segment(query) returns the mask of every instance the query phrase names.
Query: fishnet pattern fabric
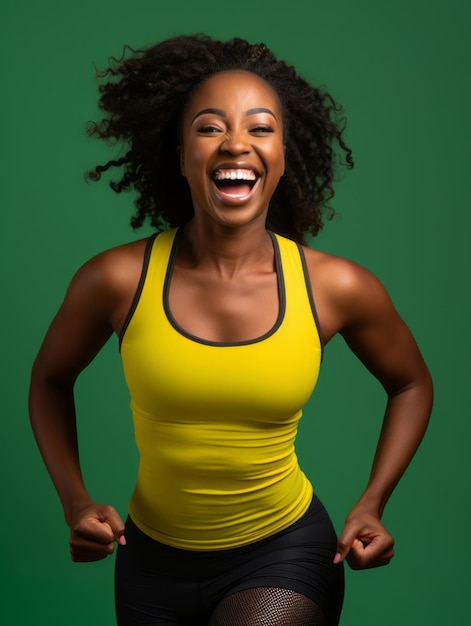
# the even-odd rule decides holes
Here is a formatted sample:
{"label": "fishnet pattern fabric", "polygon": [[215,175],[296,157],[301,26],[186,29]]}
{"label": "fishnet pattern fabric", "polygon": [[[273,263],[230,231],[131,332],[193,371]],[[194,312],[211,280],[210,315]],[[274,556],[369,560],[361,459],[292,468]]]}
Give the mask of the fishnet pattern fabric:
{"label": "fishnet pattern fabric", "polygon": [[326,620],[323,612],[318,605],[304,595],[288,589],[269,587],[258,587],[237,592],[228,596],[221,601],[214,612],[208,626],[330,626]]}

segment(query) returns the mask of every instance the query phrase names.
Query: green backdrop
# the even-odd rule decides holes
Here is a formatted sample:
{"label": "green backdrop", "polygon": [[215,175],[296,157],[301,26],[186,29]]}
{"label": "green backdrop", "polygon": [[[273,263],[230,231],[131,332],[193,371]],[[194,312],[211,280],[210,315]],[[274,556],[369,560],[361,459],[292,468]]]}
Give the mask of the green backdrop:
{"label": "green backdrop", "polygon": [[[328,224],[314,245],[369,267],[384,283],[415,334],[436,381],[436,401],[431,426],[421,448],[391,500],[384,519],[397,541],[397,555],[389,567],[365,572],[347,571],[347,590],[342,626],[397,626],[459,624],[466,622],[465,581],[469,579],[467,559],[470,479],[469,446],[471,431],[468,395],[470,304],[469,300],[470,156],[470,6],[468,0],[382,0],[292,1],[278,8],[270,1],[224,3],[212,1],[86,0],[72,3],[49,0],[3,0],[1,12],[2,236],[2,387],[3,409],[1,448],[2,507],[0,537],[0,621],[9,625],[113,625],[112,559],[94,564],[72,564],[68,556],[68,534],[57,498],[32,440],[26,408],[30,366],[47,326],[60,303],[71,276],[86,259],[105,248],[144,235],[129,228],[132,195],[115,196],[104,184],[86,184],[82,175],[87,168],[108,157],[109,149],[84,136],[85,121],[96,117],[95,62],[100,68],[127,43],[138,47],[172,35],[204,31],[218,37],[239,36],[266,43],[312,81],[326,86],[344,106],[348,117],[348,140],[353,148],[357,166],[340,181],[334,205],[342,215]],[[300,460],[332,516],[337,530],[366,481],[385,402],[381,389],[338,338],[327,349],[318,389],[307,407],[298,438]],[[116,343],[113,339],[81,378],[78,385],[79,426],[84,472],[94,498],[113,503],[124,516],[137,465],[131,421]]]}

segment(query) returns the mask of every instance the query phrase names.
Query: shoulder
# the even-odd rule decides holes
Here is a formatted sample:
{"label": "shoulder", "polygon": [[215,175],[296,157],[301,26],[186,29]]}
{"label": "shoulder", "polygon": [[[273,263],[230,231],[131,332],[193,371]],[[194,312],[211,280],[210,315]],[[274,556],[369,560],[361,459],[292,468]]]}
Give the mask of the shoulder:
{"label": "shoulder", "polygon": [[394,307],[384,286],[378,278],[369,270],[351,260],[306,247],[303,247],[311,285],[316,301],[320,303],[321,307],[337,320],[335,331],[341,331],[347,327],[363,322],[372,317],[380,314],[391,313]]}
{"label": "shoulder", "polygon": [[322,284],[333,296],[337,296],[341,298],[347,298],[350,296],[355,296],[364,291],[375,290],[377,289],[381,291],[384,289],[380,281],[371,271],[351,260],[341,257],[303,246],[305,256],[309,274],[316,283]]}
{"label": "shoulder", "polygon": [[79,301],[84,305],[88,303],[95,308],[101,306],[108,308],[113,306],[120,300],[134,293],[142,271],[145,252],[149,238],[139,240],[114,247],[99,253],[84,263],[73,276],[67,291],[66,299],[75,303]]}
{"label": "shoulder", "polygon": [[97,254],[85,262],[78,270],[73,279],[83,282],[95,283],[99,286],[104,287],[122,283],[135,275],[136,272],[140,273],[142,269],[142,265],[149,238],[145,238],[136,241],[124,244],[108,249]]}

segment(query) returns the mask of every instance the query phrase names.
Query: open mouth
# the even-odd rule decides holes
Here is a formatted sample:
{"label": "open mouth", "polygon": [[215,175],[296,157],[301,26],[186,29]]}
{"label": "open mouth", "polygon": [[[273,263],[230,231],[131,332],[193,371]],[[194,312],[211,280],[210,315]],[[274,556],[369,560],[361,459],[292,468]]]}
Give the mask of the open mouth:
{"label": "open mouth", "polygon": [[221,196],[231,199],[243,199],[249,196],[260,177],[253,169],[216,169],[213,174],[213,181]]}

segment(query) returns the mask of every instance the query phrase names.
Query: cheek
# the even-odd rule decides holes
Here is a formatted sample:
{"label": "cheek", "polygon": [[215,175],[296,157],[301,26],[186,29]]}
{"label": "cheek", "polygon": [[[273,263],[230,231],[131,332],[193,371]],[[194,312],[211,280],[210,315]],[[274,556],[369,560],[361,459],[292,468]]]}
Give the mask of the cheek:
{"label": "cheek", "polygon": [[181,163],[181,173],[186,179],[192,193],[197,195],[202,192],[206,196],[207,178],[206,172],[207,166],[207,159],[198,146],[193,143],[188,143],[186,147],[182,152]]}
{"label": "cheek", "polygon": [[281,178],[283,176],[285,169],[285,148],[283,144],[280,144],[273,148],[271,154],[271,158],[273,165],[273,169],[277,176]]}
{"label": "cheek", "polygon": [[198,177],[206,169],[206,165],[208,158],[207,149],[206,152],[199,142],[195,141],[193,142],[188,142],[182,151],[181,162],[181,166],[185,172],[184,174],[187,178],[194,174]]}

